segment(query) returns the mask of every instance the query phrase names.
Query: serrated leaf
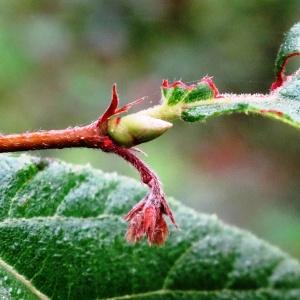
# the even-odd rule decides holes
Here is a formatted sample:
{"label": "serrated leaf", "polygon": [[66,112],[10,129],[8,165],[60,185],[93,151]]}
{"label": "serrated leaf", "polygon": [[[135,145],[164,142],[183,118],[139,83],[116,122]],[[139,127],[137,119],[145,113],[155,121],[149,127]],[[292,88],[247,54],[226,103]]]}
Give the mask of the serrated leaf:
{"label": "serrated leaf", "polygon": [[233,94],[220,94],[211,77],[205,77],[195,84],[186,84],[181,81],[177,81],[170,83],[165,79],[162,84],[162,106],[158,109],[154,109],[154,113],[151,111],[152,116],[166,120],[178,117],[187,122],[203,121],[211,117],[234,113],[256,114],[276,119],[296,127],[300,128],[300,69],[291,76],[285,77],[284,73],[284,69],[289,58],[296,55],[300,55],[300,23],[297,23],[287,32],[281,45],[275,63],[276,80],[272,85],[270,94],[256,94],[252,95],[244,94],[237,95]]}
{"label": "serrated leaf", "polygon": [[180,230],[171,229],[171,235],[164,247],[149,247],[145,242],[135,245],[129,245],[123,237],[127,226],[121,217],[146,193],[146,189],[133,180],[113,174],[106,174],[88,167],[76,167],[57,161],[52,161],[24,156],[17,157],[0,155],[0,204],[1,210],[0,233],[0,299],[157,299],[254,300],[262,299],[295,300],[300,298],[300,264],[278,249],[260,240],[249,233],[224,224],[215,217],[198,213],[175,201],[171,201]]}
{"label": "serrated leaf", "polygon": [[209,118],[229,114],[236,113],[255,114],[260,115],[281,121],[295,127],[300,128],[300,75],[296,74],[290,77],[282,86],[271,93],[267,95],[259,94],[251,95],[243,94],[239,95],[229,94],[223,94],[222,97],[199,102],[192,107],[183,110],[181,116],[183,120],[188,122],[203,121],[207,120]]}

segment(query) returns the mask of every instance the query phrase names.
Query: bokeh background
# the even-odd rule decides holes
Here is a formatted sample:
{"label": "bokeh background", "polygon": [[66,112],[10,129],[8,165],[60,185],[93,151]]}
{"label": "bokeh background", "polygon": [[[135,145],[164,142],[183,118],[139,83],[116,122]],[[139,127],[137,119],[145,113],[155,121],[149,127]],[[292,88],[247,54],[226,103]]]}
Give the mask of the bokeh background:
{"label": "bokeh background", "polygon": [[[85,124],[97,118],[109,102],[112,82],[117,82],[123,104],[143,96],[148,96],[140,108],[152,105],[160,100],[160,85],[162,78],[194,81],[208,74],[213,75],[221,92],[267,92],[273,78],[273,64],[284,31],[300,19],[300,0],[277,1],[267,0],[246,1],[234,0],[164,0],[95,1],[76,0],[28,1],[11,0],[0,2],[0,132],[5,133],[14,133],[28,130],[53,129],[79,124]],[[300,133],[294,129],[271,120],[235,115],[192,125],[178,122],[173,130],[156,140],[140,147],[150,155],[145,159],[161,177],[167,193],[201,212],[214,213],[227,222],[252,231],[259,236],[279,246],[300,259],[300,158]],[[46,151],[34,154],[58,158],[77,164],[88,164],[106,171],[114,171],[137,178],[137,174],[119,158],[94,150],[70,149]],[[289,65],[290,72],[300,65],[300,59],[294,59]]]}

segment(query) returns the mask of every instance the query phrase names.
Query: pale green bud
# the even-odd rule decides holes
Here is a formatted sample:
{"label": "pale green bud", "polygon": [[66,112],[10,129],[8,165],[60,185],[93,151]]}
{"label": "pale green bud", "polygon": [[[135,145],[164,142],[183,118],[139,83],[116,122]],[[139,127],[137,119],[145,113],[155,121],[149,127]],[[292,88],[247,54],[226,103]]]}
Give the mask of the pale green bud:
{"label": "pale green bud", "polygon": [[116,117],[108,121],[108,134],[114,141],[120,145],[128,147],[134,146],[139,144],[156,138],[172,127],[172,123],[158,119],[152,117],[144,114],[136,113],[120,118]]}

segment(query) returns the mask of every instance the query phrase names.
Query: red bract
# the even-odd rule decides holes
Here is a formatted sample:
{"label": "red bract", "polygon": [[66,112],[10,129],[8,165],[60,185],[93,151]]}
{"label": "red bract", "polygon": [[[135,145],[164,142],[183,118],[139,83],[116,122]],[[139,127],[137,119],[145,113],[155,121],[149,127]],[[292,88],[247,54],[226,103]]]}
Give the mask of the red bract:
{"label": "red bract", "polygon": [[[180,87],[187,90],[192,90],[197,87],[197,84],[187,84],[179,80],[171,83],[169,83],[169,81],[165,79],[165,80],[162,81],[162,88],[166,89],[171,88]],[[208,76],[204,76],[199,82],[200,83],[204,83],[208,85],[211,89],[213,93],[213,97],[215,98],[219,98],[221,97],[219,91],[217,87],[213,81],[213,77]]]}
{"label": "red bract", "polygon": [[106,121],[111,117],[117,114],[124,113],[128,111],[131,107],[143,101],[143,98],[139,99],[138,99],[119,108],[118,106],[119,104],[119,96],[118,96],[116,84],[113,84],[112,91],[112,97],[111,102],[107,109],[106,110],[100,117],[98,120],[98,125],[105,122]]}
{"label": "red bract", "polygon": [[168,235],[168,227],[163,216],[165,213],[176,227],[176,224],[172,213],[166,201],[159,182],[158,178],[152,173],[150,182],[147,183],[150,188],[149,194],[135,206],[133,208],[124,218],[129,222],[129,227],[126,236],[127,240],[134,243],[140,240],[144,235],[147,236],[148,243],[151,245],[154,244],[159,245],[163,245]]}
{"label": "red bract", "polygon": [[[168,205],[159,180],[155,173],[134,153],[135,148],[128,148],[118,145],[107,136],[103,140],[101,147],[103,151],[115,153],[124,159],[137,169],[140,174],[143,183],[145,183],[150,189],[149,194],[132,208],[124,218],[129,224],[126,236],[127,240],[134,243],[140,240],[144,236],[146,236],[149,244],[163,245],[168,235],[168,227],[163,216],[164,214],[168,216],[173,224],[176,225],[172,212]],[[98,126],[103,126],[111,117],[128,110],[131,106],[140,101],[140,100],[134,102],[121,108],[118,108],[119,99],[117,93],[115,84],[113,87],[111,103],[104,114],[98,120]]]}
{"label": "red bract", "polygon": [[219,98],[223,97],[221,96],[217,87],[213,80],[213,77],[206,76],[202,78],[200,82],[204,82],[210,87],[213,92],[214,99],[215,98]]}
{"label": "red bract", "polygon": [[165,79],[164,79],[162,83],[162,87],[165,88],[171,88],[180,87],[184,89],[191,90],[197,85],[194,84],[189,84],[191,85],[186,84],[180,80],[172,82],[173,83],[169,83],[169,81]]}

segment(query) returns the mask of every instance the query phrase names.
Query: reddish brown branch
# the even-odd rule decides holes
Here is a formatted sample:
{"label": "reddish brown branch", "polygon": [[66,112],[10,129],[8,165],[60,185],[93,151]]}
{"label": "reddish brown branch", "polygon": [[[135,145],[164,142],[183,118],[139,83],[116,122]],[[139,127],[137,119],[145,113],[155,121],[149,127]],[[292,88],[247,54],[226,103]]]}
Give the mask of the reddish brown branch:
{"label": "reddish brown branch", "polygon": [[76,147],[102,148],[103,140],[105,139],[105,135],[101,134],[100,129],[93,123],[87,126],[70,128],[59,130],[51,130],[47,131],[31,132],[19,134],[5,135],[0,135],[0,152],[10,152],[31,150],[50,149],[58,148],[56,149]]}
{"label": "reddish brown branch", "polygon": [[130,223],[128,229],[126,236],[128,241],[133,242],[137,242],[146,234],[149,244],[155,244],[160,245],[164,243],[168,233],[168,228],[162,214],[168,215],[171,221],[175,226],[175,221],[172,213],[167,203],[159,180],[155,173],[130,149],[118,145],[113,142],[108,135],[104,134],[99,128],[96,123],[92,123],[91,125],[66,129],[24,133],[25,134],[4,135],[0,136],[0,152],[9,152],[57,148],[84,147],[100,149],[105,152],[110,152],[116,154],[124,159],[137,169],[140,174],[142,182],[146,184],[150,190],[148,195],[133,207],[133,209],[123,218]]}
{"label": "reddish brown branch", "polygon": [[118,109],[119,98],[114,84],[112,95],[112,101],[110,105],[103,115],[97,121],[86,126],[69,128],[62,130],[52,130],[9,135],[0,135],[0,152],[9,152],[33,150],[48,149],[56,149],[76,147],[83,147],[100,149],[105,152],[115,153],[127,161],[139,171],[142,181],[149,187],[150,191],[146,197],[133,207],[133,209],[123,218],[130,223],[128,229],[126,236],[128,241],[133,242],[139,241],[146,234],[149,244],[163,244],[168,234],[168,228],[162,214],[168,215],[173,224],[176,225],[173,215],[167,203],[160,183],[158,178],[152,170],[140,159],[135,154],[132,150],[116,144],[110,137],[108,133],[108,122],[110,118],[116,114],[127,111],[136,101]]}

